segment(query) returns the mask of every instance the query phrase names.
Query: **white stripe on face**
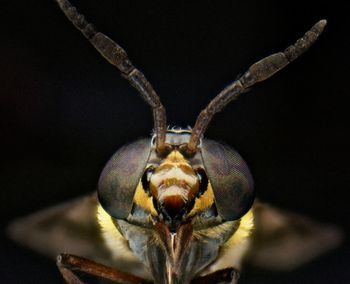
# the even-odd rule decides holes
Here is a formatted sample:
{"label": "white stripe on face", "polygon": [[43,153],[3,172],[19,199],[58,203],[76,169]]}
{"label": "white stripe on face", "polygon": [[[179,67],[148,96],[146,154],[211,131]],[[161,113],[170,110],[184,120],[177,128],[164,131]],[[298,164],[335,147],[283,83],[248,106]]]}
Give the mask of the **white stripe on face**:
{"label": "white stripe on face", "polygon": [[172,185],[172,186],[160,188],[158,190],[158,200],[162,203],[167,197],[176,196],[180,196],[185,203],[188,199],[188,190],[187,190],[182,187],[176,186],[177,185]]}
{"label": "white stripe on face", "polygon": [[198,179],[197,175],[185,173],[182,169],[176,166],[172,166],[174,167],[162,169],[153,174],[152,175],[150,181],[153,185],[157,188],[161,187],[165,180],[171,180],[175,179],[182,183],[186,184],[190,187],[194,186],[198,181]]}
{"label": "white stripe on face", "polygon": [[200,181],[198,176],[192,167],[179,151],[173,150],[154,171],[150,177],[149,184],[151,193],[156,200],[172,210],[179,209],[197,196]]}

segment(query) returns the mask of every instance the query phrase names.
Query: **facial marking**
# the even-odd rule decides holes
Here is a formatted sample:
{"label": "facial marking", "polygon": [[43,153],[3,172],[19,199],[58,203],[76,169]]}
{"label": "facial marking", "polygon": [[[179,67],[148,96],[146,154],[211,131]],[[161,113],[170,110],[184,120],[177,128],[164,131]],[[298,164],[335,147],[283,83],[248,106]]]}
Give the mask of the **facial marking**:
{"label": "facial marking", "polygon": [[151,193],[158,202],[173,211],[178,211],[187,203],[193,200],[197,195],[199,187],[199,178],[191,166],[181,153],[175,150],[174,150],[163,160],[159,167],[156,168],[150,179],[150,189]]}

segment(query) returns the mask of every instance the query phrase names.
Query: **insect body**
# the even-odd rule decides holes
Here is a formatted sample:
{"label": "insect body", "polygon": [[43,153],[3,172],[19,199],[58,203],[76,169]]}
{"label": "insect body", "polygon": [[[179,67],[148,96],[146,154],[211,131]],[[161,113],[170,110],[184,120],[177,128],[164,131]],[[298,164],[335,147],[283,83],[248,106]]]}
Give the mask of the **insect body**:
{"label": "insect body", "polygon": [[[123,147],[115,153],[105,167],[99,179],[97,212],[98,220],[106,246],[111,251],[116,269],[105,266],[77,256],[62,254],[58,257],[58,265],[67,283],[82,283],[73,272],[78,270],[119,283],[146,283],[150,281],[157,283],[236,283],[242,259],[250,244],[250,235],[254,226],[252,205],[254,200],[253,181],[247,165],[240,155],[232,147],[202,137],[214,115],[256,83],[265,80],[294,60],[311,46],[322,32],[327,21],[322,20],[315,24],[303,37],[283,51],[269,56],[254,64],[238,79],[229,85],[216,96],[200,114],[192,129],[167,129],[165,110],[153,88],[142,73],[134,67],[124,50],[105,35],[99,32],[66,0],[56,0],[64,13],[106,59],[120,70],[122,74],[138,91],[142,97],[152,108],[154,120],[154,134],[152,138],[139,140]],[[119,271],[120,266],[126,272]]]}

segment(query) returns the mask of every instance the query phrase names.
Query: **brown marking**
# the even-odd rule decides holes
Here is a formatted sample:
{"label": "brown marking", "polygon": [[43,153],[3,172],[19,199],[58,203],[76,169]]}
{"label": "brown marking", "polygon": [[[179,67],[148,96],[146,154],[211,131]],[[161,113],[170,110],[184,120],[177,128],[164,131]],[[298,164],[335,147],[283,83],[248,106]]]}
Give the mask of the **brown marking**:
{"label": "brown marking", "polygon": [[157,232],[158,236],[160,239],[162,244],[166,251],[168,256],[172,255],[172,250],[170,232],[168,226],[167,226],[163,223],[158,222],[158,223],[155,224],[155,231]]}
{"label": "brown marking", "polygon": [[165,270],[170,264],[171,273],[174,278],[178,278],[178,275],[182,272],[177,270],[182,267],[181,263],[185,254],[186,254],[187,250],[186,250],[192,238],[193,229],[191,224],[185,224],[179,227],[174,237],[174,243],[172,244],[170,232],[168,226],[162,223],[157,223],[155,226],[155,231],[160,242],[161,246],[165,252],[166,257],[168,261],[164,265]]}
{"label": "brown marking", "polygon": [[181,209],[185,204],[185,200],[179,195],[174,195],[172,196],[166,197],[163,202],[163,205],[167,212],[172,215],[177,215],[175,214],[181,210]]}
{"label": "brown marking", "polygon": [[[164,159],[160,166],[155,169],[154,175],[158,175],[159,179],[163,173],[165,176],[165,174],[175,168],[180,169],[183,174],[184,175],[196,180],[194,184],[190,184],[184,179],[179,178],[176,176],[168,177],[161,180],[159,184],[154,184],[151,177],[150,187],[150,191],[154,198],[161,201],[165,208],[166,208],[175,214],[176,210],[180,210],[184,206],[186,202],[193,200],[197,195],[199,188],[199,180],[194,170],[188,162],[179,151],[174,150]],[[169,189],[167,188],[174,186],[179,188],[178,195],[176,192],[172,195],[161,199],[161,195]]]}
{"label": "brown marking", "polygon": [[176,262],[180,262],[183,255],[191,239],[193,232],[193,228],[191,224],[185,224],[181,226],[180,226],[178,230],[176,235],[173,250],[174,248],[174,254],[176,261]]}
{"label": "brown marking", "polygon": [[175,186],[180,187],[184,189],[188,189],[189,187],[188,183],[187,183],[183,180],[178,179],[174,177],[175,178],[170,178],[166,179],[162,182],[161,182],[159,186],[160,188],[165,187]]}

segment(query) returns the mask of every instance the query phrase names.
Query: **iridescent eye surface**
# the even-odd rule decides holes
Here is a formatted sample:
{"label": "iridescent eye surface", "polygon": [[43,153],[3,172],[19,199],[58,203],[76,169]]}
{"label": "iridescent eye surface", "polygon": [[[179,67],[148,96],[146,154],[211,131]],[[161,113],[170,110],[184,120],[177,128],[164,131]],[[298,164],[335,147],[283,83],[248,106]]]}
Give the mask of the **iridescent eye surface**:
{"label": "iridescent eye surface", "polygon": [[115,218],[120,219],[126,218],[131,211],[135,192],[138,184],[144,172],[151,150],[151,139],[140,139],[119,149],[110,159],[103,170],[99,180],[98,189],[98,197],[101,204],[106,211]]}
{"label": "iridescent eye surface", "polygon": [[234,150],[228,146],[214,141],[213,140],[203,139],[201,149],[202,158],[206,173],[213,189],[217,210],[220,216],[225,220],[234,220],[238,219],[248,211],[254,200],[254,191],[253,180],[248,167],[246,163],[240,155]]}

